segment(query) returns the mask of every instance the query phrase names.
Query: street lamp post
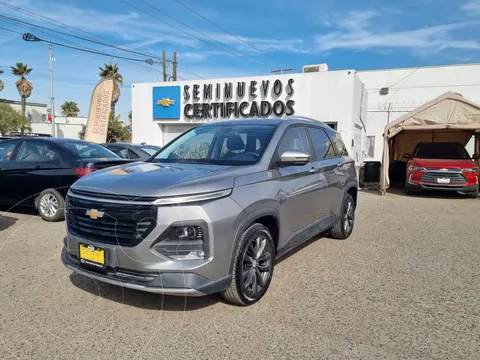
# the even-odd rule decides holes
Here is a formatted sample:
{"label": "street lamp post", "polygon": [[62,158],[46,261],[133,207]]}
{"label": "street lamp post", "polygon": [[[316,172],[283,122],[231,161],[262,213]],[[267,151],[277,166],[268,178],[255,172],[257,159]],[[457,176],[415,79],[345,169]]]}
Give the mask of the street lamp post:
{"label": "street lamp post", "polygon": [[51,113],[52,118],[51,125],[51,133],[52,137],[55,137],[55,115],[54,98],[53,77],[53,68],[52,64],[55,60],[52,55],[52,46],[53,45],[49,44],[49,54],[50,74],[50,93]]}

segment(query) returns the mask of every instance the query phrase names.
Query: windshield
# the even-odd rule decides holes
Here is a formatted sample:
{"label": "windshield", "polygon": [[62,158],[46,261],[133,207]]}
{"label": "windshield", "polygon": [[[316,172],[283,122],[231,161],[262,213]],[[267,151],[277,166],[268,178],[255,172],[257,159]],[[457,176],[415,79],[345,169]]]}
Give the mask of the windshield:
{"label": "windshield", "polygon": [[414,155],[415,158],[432,159],[470,159],[468,152],[460,144],[454,143],[424,143],[418,145],[416,152]]}
{"label": "windshield", "polygon": [[159,151],[161,149],[160,147],[150,146],[142,146],[139,148],[150,155],[152,155]]}
{"label": "windshield", "polygon": [[62,147],[63,146],[71,151],[76,155],[81,158],[105,158],[118,159],[118,156],[109,150],[102,146],[97,144],[93,144],[84,142],[75,142],[66,142],[62,143]]}
{"label": "windshield", "polygon": [[276,127],[275,125],[225,125],[220,124],[216,125],[200,126],[189,131],[180,136],[169,145],[163,148],[161,152],[150,161],[156,162],[179,163],[193,163],[227,165],[250,165],[256,163],[260,159],[264,152]]}

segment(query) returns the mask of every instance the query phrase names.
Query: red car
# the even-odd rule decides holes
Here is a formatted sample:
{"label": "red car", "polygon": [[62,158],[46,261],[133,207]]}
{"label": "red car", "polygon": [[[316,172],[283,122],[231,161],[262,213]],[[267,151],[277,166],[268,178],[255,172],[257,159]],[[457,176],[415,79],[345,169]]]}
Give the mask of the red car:
{"label": "red car", "polygon": [[413,155],[404,153],[404,157],[408,160],[406,172],[406,181],[405,190],[406,194],[411,194],[419,191],[430,190],[460,191],[472,197],[477,197],[479,189],[479,167],[474,160],[480,158],[480,154],[475,154],[471,158],[464,146],[455,142],[430,142],[426,143],[419,143],[415,148]]}

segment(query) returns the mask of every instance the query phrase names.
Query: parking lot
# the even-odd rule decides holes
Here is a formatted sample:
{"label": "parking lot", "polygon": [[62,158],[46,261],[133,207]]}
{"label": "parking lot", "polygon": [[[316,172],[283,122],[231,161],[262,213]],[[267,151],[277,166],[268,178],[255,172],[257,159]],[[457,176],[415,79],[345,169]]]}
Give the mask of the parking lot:
{"label": "parking lot", "polygon": [[480,223],[478,219],[480,201],[458,197],[406,197],[397,193],[381,197],[372,192],[360,192],[355,231],[350,239],[342,242],[320,237],[278,263],[272,283],[266,297],[252,307],[234,307],[223,302],[219,296],[200,298],[164,297],[115,287],[75,275],[62,266],[60,256],[65,223],[48,223],[27,212],[8,212],[0,221],[0,359],[237,359],[243,357],[251,359],[275,359],[298,358],[323,359],[477,359],[480,352]]}

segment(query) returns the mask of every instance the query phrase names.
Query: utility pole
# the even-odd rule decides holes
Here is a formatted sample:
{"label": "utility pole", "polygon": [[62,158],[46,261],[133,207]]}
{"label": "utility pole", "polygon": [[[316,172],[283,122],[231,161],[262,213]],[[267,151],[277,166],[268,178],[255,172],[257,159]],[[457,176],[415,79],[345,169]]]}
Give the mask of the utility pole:
{"label": "utility pole", "polygon": [[175,51],[173,51],[173,81],[177,81],[177,52]]}
{"label": "utility pole", "polygon": [[52,137],[55,137],[55,117],[54,98],[53,77],[53,70],[52,63],[54,59],[52,55],[52,44],[49,44],[49,53],[50,73],[50,92],[51,112],[52,116],[51,129],[51,133]]}
{"label": "utility pole", "polygon": [[163,81],[166,82],[167,82],[168,78],[167,73],[167,67],[166,52],[167,51],[163,50],[162,54],[162,58],[163,76]]}

